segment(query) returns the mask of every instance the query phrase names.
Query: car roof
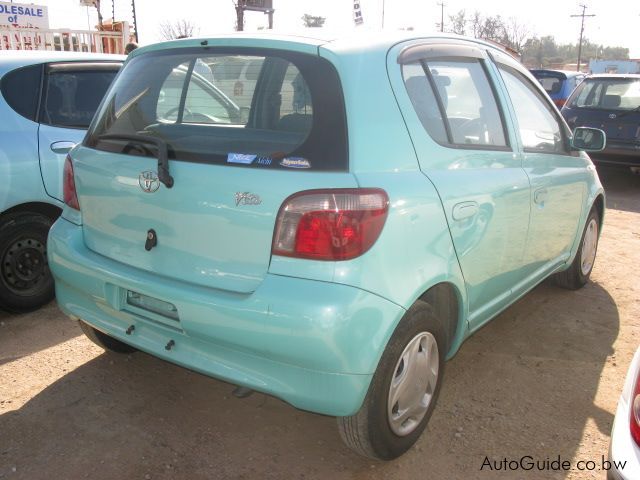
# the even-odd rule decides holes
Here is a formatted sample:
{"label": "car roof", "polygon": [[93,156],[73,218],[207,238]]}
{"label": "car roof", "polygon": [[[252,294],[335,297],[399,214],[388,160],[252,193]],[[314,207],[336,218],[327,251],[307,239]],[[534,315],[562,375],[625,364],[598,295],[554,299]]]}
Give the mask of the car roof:
{"label": "car roof", "polygon": [[582,72],[562,70],[548,69],[529,69],[533,73],[546,73],[560,76],[558,74],[562,75],[566,78],[568,78],[580,75],[587,75]]}
{"label": "car roof", "polygon": [[123,55],[119,55],[95,53],[56,51],[44,51],[36,50],[32,51],[26,50],[5,50],[0,53],[0,74],[24,66],[53,62],[92,61],[110,61],[123,62],[127,57]]}
{"label": "car roof", "polygon": [[316,51],[319,47],[336,52],[356,51],[363,52],[386,52],[395,45],[402,42],[414,40],[439,39],[445,40],[463,40],[481,45],[499,51],[506,52],[495,45],[485,41],[453,34],[445,34],[429,32],[409,31],[377,31],[343,32],[324,29],[307,29],[300,33],[294,32],[285,33],[273,32],[238,32],[226,34],[217,34],[209,37],[189,38],[158,43],[141,47],[133,51],[129,56],[137,56],[146,52],[181,47],[205,46],[211,42],[218,46],[239,46],[273,48],[290,48],[302,51]]}
{"label": "car roof", "polygon": [[620,79],[627,78],[636,79],[640,79],[640,74],[592,74],[587,77],[587,79],[591,80],[596,79]]}

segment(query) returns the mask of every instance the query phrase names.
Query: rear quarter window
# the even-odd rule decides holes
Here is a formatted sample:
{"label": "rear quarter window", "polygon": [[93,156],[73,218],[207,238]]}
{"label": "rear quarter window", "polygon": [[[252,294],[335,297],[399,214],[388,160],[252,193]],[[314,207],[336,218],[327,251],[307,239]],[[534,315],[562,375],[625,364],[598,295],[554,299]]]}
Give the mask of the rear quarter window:
{"label": "rear quarter window", "polygon": [[[151,136],[166,142],[170,159],[184,161],[264,168],[295,168],[338,171],[348,170],[346,120],[342,91],[337,73],[329,62],[316,56],[282,51],[250,50],[217,52],[213,49],[171,49],[135,57],[128,63],[111,91],[85,141],[85,145],[96,149],[120,153],[127,152],[144,155],[154,155],[154,150],[131,149],[127,141],[100,139],[105,134]],[[199,65],[209,66],[211,75],[207,74]],[[246,71],[247,75],[236,76],[237,71]],[[236,91],[242,79],[242,93]]]}
{"label": "rear quarter window", "polygon": [[2,77],[0,84],[0,89],[5,100],[10,107],[19,114],[28,119],[33,121],[37,121],[37,115],[38,103],[40,96],[41,82],[43,65],[33,65],[14,70],[7,73]]}

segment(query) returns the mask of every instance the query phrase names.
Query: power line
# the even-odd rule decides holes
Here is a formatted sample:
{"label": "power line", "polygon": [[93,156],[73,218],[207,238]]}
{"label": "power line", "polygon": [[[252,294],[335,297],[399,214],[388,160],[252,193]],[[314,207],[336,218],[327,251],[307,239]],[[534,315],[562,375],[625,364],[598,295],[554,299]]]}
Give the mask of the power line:
{"label": "power line", "polygon": [[586,15],[585,13],[587,6],[583,4],[580,4],[580,7],[582,7],[582,14],[570,15],[572,17],[582,17],[581,24],[580,37],[578,50],[577,71],[580,72],[581,63],[582,45],[583,39],[584,25],[584,21],[585,17],[595,17],[595,14]]}

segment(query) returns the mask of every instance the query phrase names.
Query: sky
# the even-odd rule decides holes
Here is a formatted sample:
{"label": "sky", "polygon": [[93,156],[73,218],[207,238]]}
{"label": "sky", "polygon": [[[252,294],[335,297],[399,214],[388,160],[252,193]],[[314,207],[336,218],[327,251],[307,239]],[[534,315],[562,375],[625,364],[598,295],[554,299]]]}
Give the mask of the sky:
{"label": "sky", "polygon": [[[483,15],[500,15],[505,18],[513,17],[533,34],[538,36],[553,35],[558,43],[577,43],[580,31],[580,18],[572,18],[571,15],[581,13],[580,2],[587,5],[586,13],[597,15],[585,19],[585,38],[605,46],[619,46],[629,48],[631,58],[640,58],[640,2],[625,0],[589,0],[585,1],[561,0],[536,0],[532,2],[519,0],[360,0],[365,26],[357,28],[378,29],[383,27],[383,5],[384,9],[384,30],[411,27],[421,31],[435,31],[440,18],[441,8],[438,3],[444,2],[445,30],[448,22],[448,16],[465,9],[469,15],[478,9]],[[199,36],[233,31],[235,23],[235,12],[232,0],[135,0],[140,44],[153,43],[162,40],[159,30],[162,23],[185,19],[193,22]],[[326,17],[326,28],[334,30],[354,30],[352,12],[353,0],[274,0],[274,31],[300,30],[302,26],[301,16],[306,13]],[[96,9],[88,8],[80,6],[80,0],[34,0],[36,4],[49,6],[50,28],[69,28],[84,29],[97,23]],[[246,31],[253,31],[267,26],[267,16],[259,12],[245,12]],[[114,0],[117,19],[131,19],[131,0]],[[105,19],[111,18],[112,0],[102,0],[102,14]]]}

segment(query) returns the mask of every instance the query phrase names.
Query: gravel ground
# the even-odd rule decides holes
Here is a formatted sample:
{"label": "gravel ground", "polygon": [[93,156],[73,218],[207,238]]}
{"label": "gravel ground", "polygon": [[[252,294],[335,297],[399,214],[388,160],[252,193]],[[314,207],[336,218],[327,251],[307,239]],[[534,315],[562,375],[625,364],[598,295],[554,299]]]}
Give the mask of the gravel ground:
{"label": "gravel ground", "polygon": [[[543,283],[466,342],[456,357],[447,364],[446,376],[437,408],[424,435],[410,452],[396,461],[383,464],[358,457],[342,445],[332,418],[299,411],[276,399],[257,393],[242,401],[231,396],[232,387],[140,353],[126,356],[102,352],[81,335],[79,327],[60,313],[54,303],[33,313],[19,316],[0,313],[0,477],[8,479],[218,479],[311,479],[400,479],[605,478],[599,464],[607,452],[611,424],[626,371],[640,338],[640,182],[640,176],[632,176],[627,170],[599,169],[608,194],[608,209],[592,282],[579,292],[568,292]],[[493,472],[482,462],[518,459],[527,455],[537,460],[569,460],[573,468],[568,471]],[[577,471],[578,460],[595,462],[595,471]]]}

